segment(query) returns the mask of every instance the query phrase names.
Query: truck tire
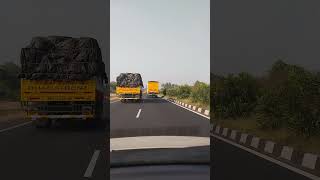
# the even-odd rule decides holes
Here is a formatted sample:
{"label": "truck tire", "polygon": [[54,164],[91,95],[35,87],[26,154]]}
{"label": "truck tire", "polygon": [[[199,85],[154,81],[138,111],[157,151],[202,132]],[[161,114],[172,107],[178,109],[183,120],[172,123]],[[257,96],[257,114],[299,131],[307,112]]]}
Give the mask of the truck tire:
{"label": "truck tire", "polygon": [[94,128],[103,129],[105,129],[107,124],[105,119],[104,118],[104,106],[102,102],[99,102],[99,104],[97,108],[96,115],[93,120],[93,124]]}
{"label": "truck tire", "polygon": [[49,128],[51,125],[51,121],[49,120],[37,119],[33,121],[33,125],[37,128]]}

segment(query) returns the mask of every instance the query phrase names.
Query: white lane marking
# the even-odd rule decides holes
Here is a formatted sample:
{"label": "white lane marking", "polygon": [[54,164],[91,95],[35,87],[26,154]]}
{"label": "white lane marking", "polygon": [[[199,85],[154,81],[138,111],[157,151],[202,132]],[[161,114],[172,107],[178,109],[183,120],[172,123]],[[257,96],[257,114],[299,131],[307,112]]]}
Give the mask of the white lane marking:
{"label": "white lane marking", "polygon": [[119,100],[115,100],[117,101],[110,101],[110,104],[121,101]]}
{"label": "white lane marking", "polygon": [[24,126],[31,123],[33,121],[28,121],[30,122],[27,122],[13,126],[8,128],[2,129],[1,128],[0,133],[4,132],[5,131],[11,130],[19,127]]}
{"label": "white lane marking", "polygon": [[95,151],[87,168],[85,172],[84,177],[89,178],[91,177],[96,164],[96,162],[99,156],[100,152],[100,150],[95,150]]}
{"label": "white lane marking", "polygon": [[185,107],[176,103],[169,101],[165,99],[167,101],[180,107],[192,112],[206,118],[210,120],[210,117],[206,116],[202,114],[192,110]]}
{"label": "white lane marking", "polygon": [[314,175],[299,169],[282,162],[272,158],[266,155],[260,153],[256,151],[250,149],[241,145],[235,143],[226,139],[213,134],[210,135],[212,136],[227,143],[237,147],[255,155],[259,157],[267,160],[273,163],[277,164],[282,167],[286,168],[298,174],[302,175],[311,179],[318,180],[320,180],[320,177],[318,177]]}
{"label": "white lane marking", "polygon": [[141,109],[139,109],[138,114],[137,112],[136,118],[139,118],[141,111]]}

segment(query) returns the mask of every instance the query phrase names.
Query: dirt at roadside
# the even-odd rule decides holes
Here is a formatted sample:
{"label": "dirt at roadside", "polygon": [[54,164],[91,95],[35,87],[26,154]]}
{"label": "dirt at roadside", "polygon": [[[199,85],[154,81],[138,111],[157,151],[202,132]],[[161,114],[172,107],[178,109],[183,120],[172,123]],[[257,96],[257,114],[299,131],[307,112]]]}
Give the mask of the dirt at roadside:
{"label": "dirt at roadside", "polygon": [[20,102],[14,101],[0,101],[0,111],[7,110],[21,110],[21,107]]}
{"label": "dirt at roadside", "polygon": [[116,94],[110,94],[110,101],[114,101],[118,99],[119,99]]}
{"label": "dirt at roadside", "polygon": [[20,102],[12,101],[0,101],[0,123],[4,123],[15,120],[16,119],[23,119],[24,115],[24,113],[21,108]]}

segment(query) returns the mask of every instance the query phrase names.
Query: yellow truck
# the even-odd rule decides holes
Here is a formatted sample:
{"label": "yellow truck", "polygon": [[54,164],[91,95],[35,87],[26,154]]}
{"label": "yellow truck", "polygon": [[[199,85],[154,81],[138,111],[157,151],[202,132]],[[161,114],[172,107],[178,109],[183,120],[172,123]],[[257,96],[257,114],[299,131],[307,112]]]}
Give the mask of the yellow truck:
{"label": "yellow truck", "polygon": [[148,81],[147,88],[147,95],[150,97],[157,97],[157,96],[159,93],[159,82],[157,81]]}
{"label": "yellow truck", "polygon": [[107,110],[106,91],[106,84],[107,82],[100,78],[96,78],[89,80],[79,81],[35,80],[21,79],[21,102],[25,111],[27,119],[31,119],[37,128],[49,127],[53,122],[71,119],[82,120],[92,123],[96,123],[101,127],[106,127]]}
{"label": "yellow truck", "polygon": [[124,102],[128,100],[135,100],[140,101],[142,98],[142,88],[141,86],[135,87],[122,87],[116,86],[116,93],[119,97],[122,103],[123,102]]}
{"label": "yellow truck", "polygon": [[57,121],[63,122],[73,120],[82,120],[99,127],[106,127],[108,118],[109,103],[106,98],[108,91],[108,79],[105,70],[105,65],[102,59],[101,51],[96,39],[85,37],[76,38],[61,36],[49,36],[47,37],[33,37],[29,45],[21,49],[20,61],[21,63],[21,73],[19,73],[21,93],[21,103],[27,118],[32,120],[36,127],[49,127]]}

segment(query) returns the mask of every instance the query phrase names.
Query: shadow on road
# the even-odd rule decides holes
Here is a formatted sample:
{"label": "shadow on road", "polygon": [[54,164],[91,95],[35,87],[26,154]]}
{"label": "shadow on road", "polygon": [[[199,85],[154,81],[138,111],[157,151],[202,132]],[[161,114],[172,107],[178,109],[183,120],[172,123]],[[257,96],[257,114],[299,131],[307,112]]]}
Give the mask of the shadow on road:
{"label": "shadow on road", "polygon": [[121,103],[129,104],[133,104],[146,103],[169,103],[165,100],[160,98],[145,98],[140,101],[132,100],[128,100]]}
{"label": "shadow on road", "polygon": [[67,121],[61,122],[57,122],[52,126],[49,128],[37,128],[38,131],[41,131],[46,132],[44,131],[51,132],[103,132],[107,133],[107,132],[109,128],[109,120],[107,123],[107,127],[102,127],[90,122],[73,120],[69,120]]}
{"label": "shadow on road", "polygon": [[117,129],[111,130],[110,133],[111,138],[129,137],[142,136],[193,136],[204,137],[208,137],[208,135],[203,134],[200,129],[202,127],[196,126],[183,126],[175,127],[169,126],[171,127],[148,128],[137,128]]}
{"label": "shadow on road", "polygon": [[163,99],[159,98],[145,98],[147,99],[143,99],[142,103],[169,103],[169,102]]}

